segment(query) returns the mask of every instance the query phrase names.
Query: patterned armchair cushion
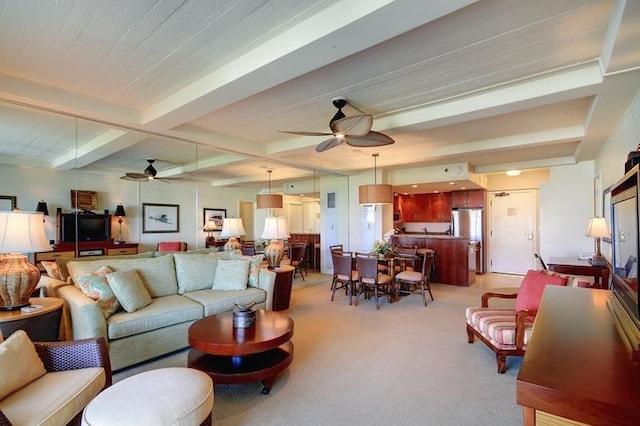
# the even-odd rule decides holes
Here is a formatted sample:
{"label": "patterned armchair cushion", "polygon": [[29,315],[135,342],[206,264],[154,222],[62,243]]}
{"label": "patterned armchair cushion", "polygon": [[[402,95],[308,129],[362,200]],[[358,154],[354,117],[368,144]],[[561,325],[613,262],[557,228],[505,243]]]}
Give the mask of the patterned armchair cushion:
{"label": "patterned armchair cushion", "polygon": [[[512,308],[496,308],[470,307],[466,309],[466,321],[495,347],[502,350],[516,349],[516,311]],[[526,349],[532,330],[533,322],[527,322],[525,327],[524,344],[523,349]]]}

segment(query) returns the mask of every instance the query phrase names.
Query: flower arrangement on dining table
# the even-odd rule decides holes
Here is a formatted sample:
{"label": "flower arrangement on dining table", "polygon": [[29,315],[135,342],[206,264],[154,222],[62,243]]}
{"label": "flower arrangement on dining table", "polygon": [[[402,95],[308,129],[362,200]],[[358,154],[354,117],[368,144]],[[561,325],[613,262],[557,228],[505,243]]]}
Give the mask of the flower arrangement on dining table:
{"label": "flower arrangement on dining table", "polygon": [[400,231],[397,229],[393,229],[385,233],[382,240],[378,240],[374,241],[372,252],[373,252],[379,255],[384,255],[389,254],[393,252],[392,236]]}

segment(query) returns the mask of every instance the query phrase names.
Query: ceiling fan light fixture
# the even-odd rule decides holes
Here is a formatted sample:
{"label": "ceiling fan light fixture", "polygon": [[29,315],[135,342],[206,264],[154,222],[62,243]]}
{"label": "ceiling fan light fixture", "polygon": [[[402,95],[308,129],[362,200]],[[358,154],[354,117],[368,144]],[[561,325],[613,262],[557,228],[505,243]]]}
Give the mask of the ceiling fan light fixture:
{"label": "ceiling fan light fixture", "polygon": [[359,186],[359,204],[392,204],[394,201],[394,197],[393,186],[388,184],[376,184],[377,166],[377,161],[378,153],[371,154],[374,158],[374,185],[363,185]]}

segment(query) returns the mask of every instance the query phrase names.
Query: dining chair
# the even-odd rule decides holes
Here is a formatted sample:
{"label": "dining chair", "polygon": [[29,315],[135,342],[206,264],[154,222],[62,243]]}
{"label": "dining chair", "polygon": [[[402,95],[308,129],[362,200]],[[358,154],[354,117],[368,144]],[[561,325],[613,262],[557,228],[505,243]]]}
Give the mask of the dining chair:
{"label": "dining chair", "polygon": [[342,243],[338,245],[333,245],[329,246],[330,250],[331,253],[336,252],[342,252],[344,251]]}
{"label": "dining chair", "polygon": [[353,269],[353,252],[332,252],[333,276],[331,287],[332,294],[331,301],[334,301],[335,292],[343,288],[344,288],[349,300],[349,305],[352,305],[352,296],[356,288],[356,284],[358,280],[358,271]]}
{"label": "dining chair", "polygon": [[[409,259],[410,258],[417,255],[417,246],[409,247],[395,246],[394,251],[397,257],[401,258],[407,255]],[[413,262],[400,262],[394,265],[395,274],[401,272],[407,269],[414,270]]]}
{"label": "dining chair", "polygon": [[305,265],[306,243],[302,242],[292,244],[290,248],[290,265],[294,267],[294,280],[297,272],[299,272],[301,277],[305,282],[304,273],[307,273]]}
{"label": "dining chair", "polygon": [[396,274],[395,279],[397,285],[395,290],[396,298],[403,294],[408,294],[417,293],[421,294],[423,300],[424,306],[427,306],[426,291],[428,291],[432,301],[434,300],[429,281],[429,276],[433,263],[434,257],[432,253],[426,253],[422,255],[403,255],[407,257],[406,262],[411,262],[413,265],[413,270],[406,270]]}
{"label": "dining chair", "polygon": [[357,307],[360,295],[364,293],[366,298],[367,294],[373,293],[376,305],[376,311],[380,308],[379,295],[386,295],[389,303],[393,302],[394,295],[393,290],[393,281],[391,276],[386,274],[382,274],[378,272],[378,255],[367,253],[356,253],[356,267],[358,274],[358,280],[359,288],[356,297],[355,304]]}

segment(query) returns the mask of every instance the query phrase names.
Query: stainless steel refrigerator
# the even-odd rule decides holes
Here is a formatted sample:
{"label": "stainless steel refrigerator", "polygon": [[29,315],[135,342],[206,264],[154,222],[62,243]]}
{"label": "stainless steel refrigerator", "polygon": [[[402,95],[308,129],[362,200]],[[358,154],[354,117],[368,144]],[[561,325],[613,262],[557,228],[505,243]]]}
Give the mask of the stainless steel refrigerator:
{"label": "stainless steel refrigerator", "polygon": [[479,208],[454,208],[452,211],[452,236],[467,237],[470,239],[470,257],[469,259],[471,267],[475,266],[476,272],[480,274],[484,273],[483,250],[484,245],[483,236],[483,209]]}

